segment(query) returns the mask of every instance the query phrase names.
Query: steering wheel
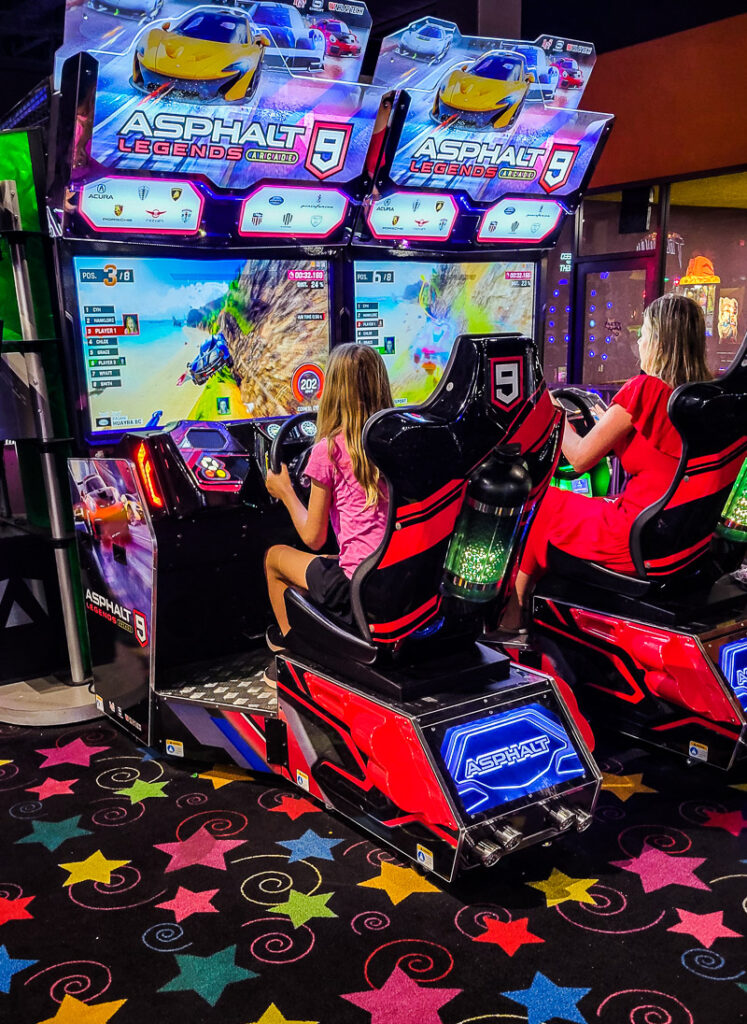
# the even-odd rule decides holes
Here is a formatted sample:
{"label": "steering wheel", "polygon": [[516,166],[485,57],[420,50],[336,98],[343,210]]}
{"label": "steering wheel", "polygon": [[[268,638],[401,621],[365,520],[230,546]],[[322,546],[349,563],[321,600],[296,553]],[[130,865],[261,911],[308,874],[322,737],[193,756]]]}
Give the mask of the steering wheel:
{"label": "steering wheel", "polygon": [[577,409],[582,416],[583,423],[587,431],[593,429],[599,418],[594,414],[594,410],[606,411],[607,407],[598,395],[575,387],[567,387],[554,390],[552,393],[554,397],[565,401]]}
{"label": "steering wheel", "polygon": [[[283,450],[296,428],[305,423],[311,423],[316,424],[317,412],[306,412],[288,418],[282,424],[273,438],[268,457],[269,469],[274,473],[280,473],[283,461]],[[306,501],[310,492],[310,483],[303,484],[303,475],[313,444],[317,441],[315,432],[313,436],[309,436],[309,444],[297,455],[288,462],[289,475],[295,491],[302,499]]]}

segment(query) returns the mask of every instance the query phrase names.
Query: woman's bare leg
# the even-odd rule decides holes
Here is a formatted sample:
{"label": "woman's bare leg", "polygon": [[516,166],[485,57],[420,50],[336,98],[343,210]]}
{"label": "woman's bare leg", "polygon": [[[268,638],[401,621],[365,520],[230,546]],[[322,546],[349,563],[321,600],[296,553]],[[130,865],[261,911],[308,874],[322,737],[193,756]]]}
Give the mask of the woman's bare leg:
{"label": "woman's bare leg", "polygon": [[270,600],[274,614],[281,631],[285,635],[290,629],[286,610],[284,597],[286,588],[292,585],[307,589],[306,572],[310,563],[318,556],[312,553],[300,551],[287,545],[275,545],[268,549],[265,556],[265,572]]}
{"label": "woman's bare leg", "polygon": [[533,577],[527,573],[520,570],[517,574],[514,586],[500,623],[500,628],[508,631],[517,630],[526,624],[533,587]]}

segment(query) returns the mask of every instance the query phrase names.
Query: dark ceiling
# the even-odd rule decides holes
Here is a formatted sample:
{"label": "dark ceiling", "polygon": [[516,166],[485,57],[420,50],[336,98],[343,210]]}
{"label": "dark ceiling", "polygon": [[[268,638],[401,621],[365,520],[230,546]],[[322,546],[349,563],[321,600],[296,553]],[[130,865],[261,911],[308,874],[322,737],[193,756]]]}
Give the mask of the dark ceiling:
{"label": "dark ceiling", "polygon": [[[544,32],[593,41],[600,53],[746,12],[744,0],[713,0],[706,4],[696,4],[681,0],[630,0],[607,3],[601,0],[522,0],[522,37],[532,39]],[[62,38],[65,0],[0,0],[0,68],[3,80],[3,91],[0,97],[0,114],[9,109],[50,72],[54,52]],[[457,21],[464,33],[476,33],[478,23],[478,5],[499,4],[504,0],[367,0],[375,23],[364,72],[372,69],[381,38],[417,17],[430,13]]]}

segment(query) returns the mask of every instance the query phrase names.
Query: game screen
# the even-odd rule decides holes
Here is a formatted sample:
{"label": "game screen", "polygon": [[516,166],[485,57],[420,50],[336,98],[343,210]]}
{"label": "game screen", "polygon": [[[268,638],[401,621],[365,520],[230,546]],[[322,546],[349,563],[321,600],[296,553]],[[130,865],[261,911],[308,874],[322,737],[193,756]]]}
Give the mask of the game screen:
{"label": "game screen", "polygon": [[376,347],[383,357],[389,373],[395,405],[420,404],[431,394],[441,377],[456,339],[460,334],[505,331],[514,331],[531,336],[533,328],[535,264],[528,262],[456,263],[379,261],[355,263],[355,341]]}
{"label": "game screen", "polygon": [[142,427],[155,427],[174,420],[228,420],[287,415],[314,409],[322,389],[329,344],[329,271],[325,261],[233,258],[223,260],[76,256],[73,261],[91,431],[95,433]]}

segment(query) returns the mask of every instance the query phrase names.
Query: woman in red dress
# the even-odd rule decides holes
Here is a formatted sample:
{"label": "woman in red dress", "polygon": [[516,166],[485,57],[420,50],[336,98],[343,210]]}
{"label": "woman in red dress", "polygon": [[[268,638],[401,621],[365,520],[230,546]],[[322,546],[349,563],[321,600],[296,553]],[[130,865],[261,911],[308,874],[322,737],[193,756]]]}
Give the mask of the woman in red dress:
{"label": "woman in red dress", "polygon": [[668,418],[667,403],[674,389],[683,383],[712,379],[707,365],[704,314],[696,302],[684,296],[671,293],[658,298],[645,310],[639,345],[642,372],[625,383],[589,434],[581,437],[566,420],[561,450],[576,472],[585,472],[611,451],[618,456],[629,478],[621,494],[614,498],[591,498],[551,486],[542,500],[529,534],[516,582],[516,604],[507,610],[502,627],[510,629],[527,607],[535,581],[547,570],[548,545],[622,573],[635,574],[629,546],[631,527],[639,512],[661,497],[671,483],[682,453],[681,439]]}

